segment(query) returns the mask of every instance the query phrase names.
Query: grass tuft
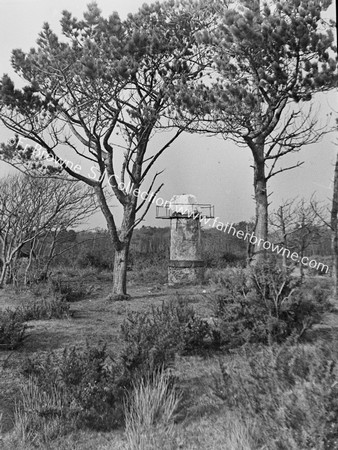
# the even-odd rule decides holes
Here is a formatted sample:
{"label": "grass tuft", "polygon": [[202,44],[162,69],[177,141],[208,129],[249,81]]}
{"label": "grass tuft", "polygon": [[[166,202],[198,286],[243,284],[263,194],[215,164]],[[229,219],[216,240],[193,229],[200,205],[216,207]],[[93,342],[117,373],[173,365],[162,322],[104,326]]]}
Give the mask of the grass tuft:
{"label": "grass tuft", "polygon": [[176,433],[174,423],[175,412],[178,406],[180,399],[172,383],[172,379],[163,370],[159,370],[151,375],[135,384],[134,389],[129,399],[129,404],[126,409],[125,416],[127,443],[128,442],[128,450],[156,450],[160,448],[168,450],[176,448]]}

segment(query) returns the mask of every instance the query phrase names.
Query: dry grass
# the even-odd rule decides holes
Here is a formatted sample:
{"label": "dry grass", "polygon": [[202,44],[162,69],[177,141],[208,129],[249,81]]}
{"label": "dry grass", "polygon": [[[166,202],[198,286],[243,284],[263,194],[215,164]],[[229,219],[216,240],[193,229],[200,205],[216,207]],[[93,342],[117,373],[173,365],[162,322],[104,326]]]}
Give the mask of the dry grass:
{"label": "dry grass", "polygon": [[40,390],[33,380],[29,379],[22,387],[21,392],[21,402],[17,406],[15,414],[15,419],[14,434],[20,442],[27,445],[30,443],[43,446],[48,441],[63,435],[67,428],[71,430],[72,426],[69,422],[69,418],[64,417],[61,412],[66,409],[68,402],[66,396],[59,390],[53,389],[48,393]]}
{"label": "dry grass", "polygon": [[178,449],[191,450],[253,450],[257,448],[254,442],[258,431],[256,427],[255,423],[245,422],[237,415],[227,410],[223,410],[214,415],[204,416],[192,422],[185,426],[181,426],[177,432],[179,445]]}
{"label": "dry grass", "polygon": [[168,450],[176,449],[176,432],[174,424],[174,416],[179,403],[179,397],[171,384],[170,377],[163,371],[159,371],[149,376],[146,380],[142,380],[135,386],[126,409],[126,434],[128,445],[128,450],[155,450],[159,449]]}

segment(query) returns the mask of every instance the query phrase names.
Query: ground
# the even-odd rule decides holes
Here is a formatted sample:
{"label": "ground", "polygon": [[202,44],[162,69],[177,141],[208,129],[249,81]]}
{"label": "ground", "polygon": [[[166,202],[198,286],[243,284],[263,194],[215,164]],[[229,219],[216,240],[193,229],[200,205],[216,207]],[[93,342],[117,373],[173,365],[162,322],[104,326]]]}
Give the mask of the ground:
{"label": "ground", "polygon": [[[210,284],[175,288],[168,287],[165,283],[139,286],[131,282],[129,288],[130,300],[113,302],[106,300],[111,288],[110,275],[87,274],[78,279],[69,278],[63,282],[73,282],[86,287],[87,294],[82,300],[71,303],[72,317],[68,319],[28,321],[28,336],[23,346],[15,351],[0,351],[0,413],[2,433],[9,432],[13,426],[15,404],[19,397],[22,380],[19,375],[19,368],[25,358],[37,352],[57,351],[67,346],[83,346],[87,343],[95,344],[101,341],[107,342],[109,351],[113,354],[118,351],[120,344],[119,333],[120,327],[129,311],[144,311],[176,296],[180,296],[193,305],[202,317],[210,317],[211,309],[210,299],[216,287]],[[213,396],[206,381],[219,372],[219,364],[216,356],[206,359],[199,357],[181,357],[178,366],[182,383],[189,387],[191,395],[196,397],[197,401],[189,406],[190,422],[186,423],[186,436],[189,436],[189,449],[224,448],[221,446],[209,447],[210,439],[205,435],[205,443],[201,445],[201,438],[194,444],[196,437],[196,425],[192,425],[191,432],[188,431],[194,417],[199,417],[198,427],[214,426],[210,440],[215,440],[224,423],[216,413],[222,405],[217,396]],[[114,435],[102,433],[78,433],[74,439],[70,436],[67,441],[54,448],[95,449],[118,448],[118,443],[112,447],[112,439],[120,440],[118,430]],[[5,289],[0,292],[0,309],[13,308],[25,303],[48,297],[50,288],[34,286],[27,290],[13,289]],[[325,320],[312,331],[313,336],[318,335],[318,339],[336,340],[338,336],[338,317],[333,311],[325,315]],[[183,445],[176,448],[188,448]]]}
{"label": "ground", "polygon": [[[196,303],[200,312],[204,315],[208,313],[207,289],[203,286],[190,287],[170,288],[166,285],[155,284],[148,286],[136,287],[131,285],[129,292],[132,298],[128,301],[118,301],[112,302],[106,300],[111,288],[111,283],[108,275],[99,281],[94,275],[81,280],[81,284],[87,286],[89,293],[83,300],[72,303],[71,308],[72,317],[69,319],[28,321],[28,336],[23,346],[15,351],[0,351],[0,414],[3,432],[10,430],[13,423],[13,413],[18,391],[19,379],[15,375],[23,359],[35,352],[46,352],[63,348],[67,346],[84,346],[87,342],[93,345],[102,342],[107,342],[109,350],[113,353],[117,351],[120,343],[119,338],[120,327],[129,311],[144,311],[178,295],[183,296],[190,302]],[[42,293],[34,286],[31,290],[21,290],[8,289],[0,291],[0,309],[13,308],[48,295],[47,291]],[[66,282],[71,284],[72,280],[68,278]],[[78,280],[73,282],[79,284]]]}

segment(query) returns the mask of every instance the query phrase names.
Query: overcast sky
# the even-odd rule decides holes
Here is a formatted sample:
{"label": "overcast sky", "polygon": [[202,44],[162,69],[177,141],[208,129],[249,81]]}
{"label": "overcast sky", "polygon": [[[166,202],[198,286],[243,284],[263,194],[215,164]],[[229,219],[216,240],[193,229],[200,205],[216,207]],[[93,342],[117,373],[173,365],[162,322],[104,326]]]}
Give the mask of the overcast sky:
{"label": "overcast sky", "polygon": [[[214,137],[210,138],[198,135],[182,135],[157,162],[157,170],[165,169],[160,181],[165,184],[160,194],[163,199],[168,200],[175,194],[187,193],[195,195],[200,203],[212,203],[215,207],[216,215],[224,222],[236,222],[252,218],[254,214],[252,160],[249,149],[236,147],[230,140]],[[47,21],[56,32],[60,31],[59,22],[62,10],[67,9],[80,18],[86,7],[88,0],[11,0],[0,0],[0,73],[7,73],[15,79],[10,63],[11,50],[15,48],[20,48],[27,52],[34,45],[43,22]],[[317,199],[330,201],[332,193],[333,168],[337,150],[338,134],[327,135],[319,144],[304,147],[297,155],[284,158],[284,166],[304,160],[303,167],[278,175],[269,182],[271,209],[278,207],[282,200],[297,197],[309,198],[315,191]],[[98,4],[105,16],[117,11],[123,19],[128,12],[134,12],[145,2],[142,0],[99,0]],[[317,96],[314,106],[322,123],[326,123],[326,115],[332,111],[338,118],[338,93]],[[163,221],[155,220],[155,210],[151,209],[144,224],[164,226]],[[105,222],[100,213],[91,221],[91,225],[105,227]],[[12,135],[1,125],[0,130],[0,141],[4,141]],[[5,164],[0,162],[0,177],[9,172],[10,168]],[[329,11],[329,16],[334,17],[334,4]],[[153,143],[155,149],[158,143],[156,139]]]}

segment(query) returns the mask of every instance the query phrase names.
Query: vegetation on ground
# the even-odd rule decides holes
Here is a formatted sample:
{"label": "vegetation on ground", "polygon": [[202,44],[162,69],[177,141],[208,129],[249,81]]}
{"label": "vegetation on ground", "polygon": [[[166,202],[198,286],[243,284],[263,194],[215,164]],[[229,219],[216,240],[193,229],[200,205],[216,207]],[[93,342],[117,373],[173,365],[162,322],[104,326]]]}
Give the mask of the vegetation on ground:
{"label": "vegetation on ground", "polygon": [[[47,313],[53,304],[70,306],[57,287],[68,283],[55,283],[56,293],[48,283],[41,299],[28,302],[4,313],[16,318],[17,332],[13,331],[13,343],[17,335],[23,351],[34,343],[36,348],[25,357],[12,356],[14,362],[3,365],[7,374],[11,371],[16,374],[17,390],[16,407],[13,417],[14,424],[9,433],[2,435],[3,448],[60,448],[145,449],[220,449],[225,447],[231,449],[333,449],[338,438],[337,422],[338,404],[335,333],[325,340],[316,337],[317,327],[333,313],[330,301],[331,283],[329,278],[318,277],[301,279],[276,264],[262,269],[229,268],[218,273],[217,277],[207,285],[181,289],[182,294],[176,296],[165,287],[155,290],[143,288],[144,298],[107,304],[105,313],[101,313],[103,292],[92,287],[90,294],[80,296],[72,306],[74,313],[69,330],[73,337],[51,349],[38,350],[42,343],[34,340],[41,320],[47,320],[52,333],[54,318]],[[102,331],[84,335],[87,341],[78,338],[77,330],[83,320],[91,327],[89,319],[81,319],[83,312],[93,306]],[[96,286],[110,283],[99,272],[85,271],[82,276],[92,279],[98,276]],[[106,332],[114,319],[116,333],[109,336]],[[27,329],[26,320],[39,320],[34,326]],[[82,287],[80,279],[75,289]],[[101,431],[106,433],[102,443]]]}

